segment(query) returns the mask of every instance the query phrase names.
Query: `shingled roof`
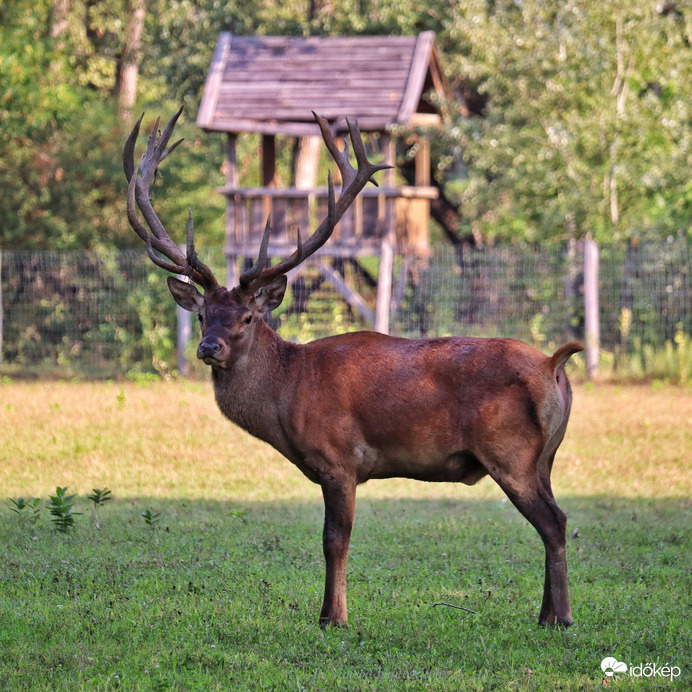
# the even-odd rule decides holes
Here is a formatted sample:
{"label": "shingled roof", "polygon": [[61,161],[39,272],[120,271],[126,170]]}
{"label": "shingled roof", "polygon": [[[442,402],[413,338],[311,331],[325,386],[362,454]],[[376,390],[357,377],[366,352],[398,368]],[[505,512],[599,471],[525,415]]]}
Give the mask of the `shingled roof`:
{"label": "shingled roof", "polygon": [[345,117],[358,120],[362,131],[383,131],[391,124],[418,124],[439,122],[439,114],[422,96],[431,89],[443,94],[444,86],[434,41],[434,32],[424,32],[416,36],[312,37],[308,38],[269,36],[235,36],[223,32],[218,38],[197,119],[197,125],[208,130],[237,133],[252,132],[301,136],[319,134],[310,112],[314,111],[334,122],[337,129],[345,128]]}

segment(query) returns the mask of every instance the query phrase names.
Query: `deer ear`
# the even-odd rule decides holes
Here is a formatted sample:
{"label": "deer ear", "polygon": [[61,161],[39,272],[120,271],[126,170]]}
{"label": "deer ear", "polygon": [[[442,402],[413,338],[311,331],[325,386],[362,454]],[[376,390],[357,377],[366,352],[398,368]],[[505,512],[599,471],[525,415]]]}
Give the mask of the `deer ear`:
{"label": "deer ear", "polygon": [[255,304],[260,312],[265,313],[273,310],[280,305],[283,299],[287,285],[287,277],[282,275],[271,283],[255,292],[254,297]]}
{"label": "deer ear", "polygon": [[182,281],[169,275],[167,282],[169,289],[177,304],[184,309],[193,312],[199,312],[204,303],[204,297],[196,288],[193,284]]}

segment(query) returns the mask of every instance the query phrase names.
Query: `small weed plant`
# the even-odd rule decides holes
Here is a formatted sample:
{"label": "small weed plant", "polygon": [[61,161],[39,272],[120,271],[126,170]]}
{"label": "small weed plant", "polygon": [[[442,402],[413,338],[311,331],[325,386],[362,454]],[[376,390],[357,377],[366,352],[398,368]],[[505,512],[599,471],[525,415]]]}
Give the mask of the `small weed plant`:
{"label": "small weed plant", "polygon": [[153,530],[158,523],[161,515],[160,513],[155,513],[148,509],[140,513],[146,525]]}
{"label": "small weed plant", "polygon": [[9,498],[10,501],[14,506],[10,508],[12,512],[16,513],[23,519],[28,519],[31,524],[35,525],[39,519],[41,507],[40,506],[40,498],[33,497],[30,501],[22,497],[16,498],[18,499]]}
{"label": "small weed plant", "polygon": [[112,499],[111,491],[106,488],[102,489],[92,489],[92,494],[87,496],[89,500],[91,500],[94,506],[93,513],[93,517],[96,528],[100,530],[101,526],[99,510],[106,502]]}
{"label": "small weed plant", "polygon": [[74,511],[74,505],[73,501],[76,495],[67,495],[67,487],[63,487],[57,486],[55,495],[50,496],[50,500],[47,506],[52,517],[52,522],[57,531],[64,533],[68,533],[74,526],[74,517],[82,514]]}

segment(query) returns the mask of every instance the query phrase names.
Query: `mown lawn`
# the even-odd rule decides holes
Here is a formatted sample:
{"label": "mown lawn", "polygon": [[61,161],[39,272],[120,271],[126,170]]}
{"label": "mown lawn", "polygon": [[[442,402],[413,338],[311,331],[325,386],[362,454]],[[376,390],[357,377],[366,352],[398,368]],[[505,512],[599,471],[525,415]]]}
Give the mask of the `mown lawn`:
{"label": "mown lawn", "polygon": [[[692,686],[690,538],[691,518],[692,392],[680,388],[577,386],[570,430],[556,462],[553,488],[569,517],[568,559],[575,626],[566,631],[541,630],[536,624],[542,590],[543,552],[539,537],[488,478],[472,488],[398,480],[372,482],[360,488],[349,565],[350,628],[321,631],[316,624],[323,588],[321,493],[289,463],[224,420],[214,405],[210,385],[189,383],[0,383],[0,482],[5,498],[41,496],[43,509],[36,525],[10,511],[11,502],[0,499],[0,690],[187,690],[270,689],[343,690],[515,690],[688,689]],[[75,529],[67,536],[53,531],[45,504],[58,485],[78,494]],[[632,666],[678,667],[678,677],[604,676],[599,665],[609,655]],[[99,511],[100,530],[86,496],[94,488],[111,488],[114,498]],[[154,528],[148,527],[140,514],[147,510],[161,514]],[[439,603],[462,605],[475,613],[448,607]]]}

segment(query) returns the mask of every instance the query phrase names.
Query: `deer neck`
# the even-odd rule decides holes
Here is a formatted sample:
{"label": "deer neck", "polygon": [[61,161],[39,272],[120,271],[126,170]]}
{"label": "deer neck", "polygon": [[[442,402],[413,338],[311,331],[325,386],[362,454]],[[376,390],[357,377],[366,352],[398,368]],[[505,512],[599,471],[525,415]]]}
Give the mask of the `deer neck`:
{"label": "deer neck", "polygon": [[285,341],[262,321],[257,325],[255,341],[246,356],[229,369],[212,368],[212,376],[216,401],[222,413],[240,427],[283,452],[286,445],[281,417],[287,409],[287,402],[291,399],[295,384],[295,365],[299,354],[300,346]]}

